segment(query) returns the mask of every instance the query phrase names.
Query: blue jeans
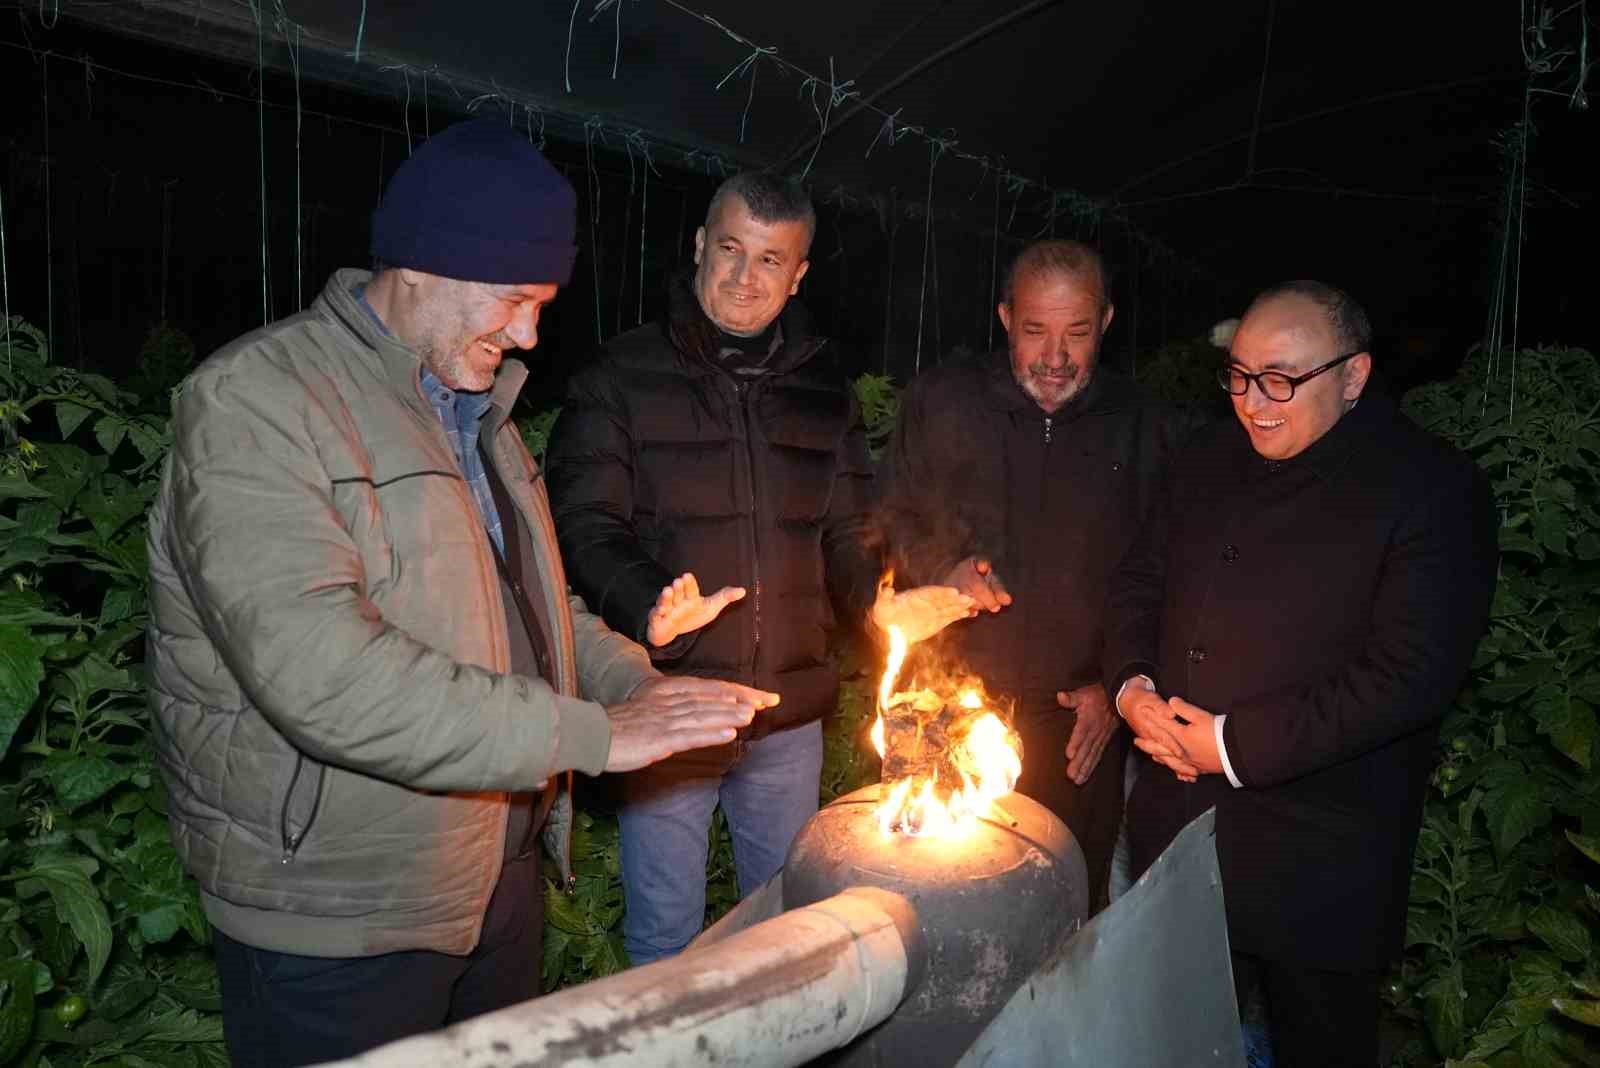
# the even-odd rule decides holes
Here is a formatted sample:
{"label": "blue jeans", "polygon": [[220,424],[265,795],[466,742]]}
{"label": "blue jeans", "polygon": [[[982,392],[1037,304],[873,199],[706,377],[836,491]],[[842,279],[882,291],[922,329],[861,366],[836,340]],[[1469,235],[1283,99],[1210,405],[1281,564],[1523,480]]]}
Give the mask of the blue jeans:
{"label": "blue jeans", "polygon": [[793,838],[818,807],[823,747],[821,721],[815,721],[747,743],[738,742],[711,750],[684,753],[624,777],[619,812],[621,861],[626,910],[623,927],[625,948],[633,964],[642,964],[680,952],[704,927],[708,835],[714,810],[720,802],[731,833],[739,893],[743,897],[780,871]]}

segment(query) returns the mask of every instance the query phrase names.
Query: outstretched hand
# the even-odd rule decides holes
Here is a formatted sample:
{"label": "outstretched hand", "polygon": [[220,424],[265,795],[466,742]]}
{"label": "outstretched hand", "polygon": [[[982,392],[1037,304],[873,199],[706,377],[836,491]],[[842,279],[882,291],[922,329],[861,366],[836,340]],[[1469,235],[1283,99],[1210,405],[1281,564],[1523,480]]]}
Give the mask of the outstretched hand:
{"label": "outstretched hand", "polygon": [[984,557],[970,556],[959,562],[945,575],[944,584],[953,587],[974,600],[979,609],[994,613],[1011,604],[1013,599],[998,575],[994,572],[991,561]]}
{"label": "outstretched hand", "polygon": [[663,588],[647,619],[647,641],[654,647],[665,646],[681,635],[698,629],[712,622],[730,604],[743,598],[747,593],[743,587],[725,587],[710,596],[702,596],[696,577],[691,573],[685,573]]}
{"label": "outstretched hand", "polygon": [[682,751],[732,742],[738,729],[749,724],[757,711],[778,705],[780,695],[724,681],[690,676],[657,676],[642,683],[627,701],[606,708],[611,727],[611,745],[605,769],[610,772],[632,771]]}
{"label": "outstretched hand", "polygon": [[870,612],[872,622],[886,633],[890,626],[898,627],[908,642],[914,644],[932,637],[951,623],[976,616],[977,604],[972,598],[949,586],[923,586],[897,592],[885,581],[878,588],[876,600]]}

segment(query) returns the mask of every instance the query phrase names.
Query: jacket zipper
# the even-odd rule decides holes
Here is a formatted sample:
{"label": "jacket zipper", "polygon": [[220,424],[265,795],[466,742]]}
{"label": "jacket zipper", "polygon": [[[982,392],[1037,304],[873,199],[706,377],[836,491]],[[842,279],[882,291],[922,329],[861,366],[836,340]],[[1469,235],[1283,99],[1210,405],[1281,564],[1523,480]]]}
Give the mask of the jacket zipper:
{"label": "jacket zipper", "polygon": [[1044,442],[1047,446],[1051,443],[1052,435],[1053,420],[1050,416],[1046,416],[1043,420]]}
{"label": "jacket zipper", "polygon": [[297,831],[290,830],[290,809],[298,782],[306,760],[305,755],[297,752],[295,765],[280,813],[280,832],[283,849],[280,862],[285,865],[289,864],[295,859],[298,849],[309,832],[318,812],[324,781],[324,772],[319,769],[317,783],[313,797],[311,810],[304,827]]}
{"label": "jacket zipper", "polygon": [[751,431],[753,421],[747,410],[747,403],[752,397],[747,396],[747,383],[735,382],[734,387],[741,425],[744,435],[747,460],[747,480],[751,513],[751,527],[753,551],[752,567],[753,640],[751,669],[753,682],[760,651],[762,592],[760,569],[760,515],[755,473],[756,456]]}

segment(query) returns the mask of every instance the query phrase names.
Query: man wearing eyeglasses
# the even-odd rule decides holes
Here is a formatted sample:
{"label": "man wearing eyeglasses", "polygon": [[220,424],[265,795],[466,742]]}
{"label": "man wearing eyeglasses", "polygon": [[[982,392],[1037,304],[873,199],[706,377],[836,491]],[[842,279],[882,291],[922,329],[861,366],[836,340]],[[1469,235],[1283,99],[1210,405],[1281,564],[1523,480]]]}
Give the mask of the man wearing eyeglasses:
{"label": "man wearing eyeglasses", "polygon": [[1296,280],[1262,293],[1244,316],[1219,379],[1238,419],[1201,434],[1176,460],[1147,524],[1113,579],[1107,608],[1106,677],[1139,748],[1161,766],[1139,777],[1127,809],[1134,868],[1142,872],[1188,821],[1213,806],[1235,974],[1255,973],[1266,997],[1278,1064],[1372,1066],[1377,1060],[1377,988],[1380,972],[1401,947],[1410,869],[1440,720],[1464,676],[1486,623],[1496,564],[1495,517],[1487,483],[1468,458],[1417,427],[1369,385],[1373,362],[1368,319],[1347,293],[1318,282]]}

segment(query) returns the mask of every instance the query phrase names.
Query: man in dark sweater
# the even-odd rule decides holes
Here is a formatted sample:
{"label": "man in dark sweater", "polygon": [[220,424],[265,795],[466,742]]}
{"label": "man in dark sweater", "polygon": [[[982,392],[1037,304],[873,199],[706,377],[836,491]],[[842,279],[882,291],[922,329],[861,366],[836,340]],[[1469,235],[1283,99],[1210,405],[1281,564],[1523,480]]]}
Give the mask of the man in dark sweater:
{"label": "man in dark sweater", "polygon": [[1130,380],[1098,367],[1099,346],[1113,315],[1100,257],[1077,241],[1043,241],[1023,250],[1010,270],[999,314],[1008,336],[1008,351],[968,363],[943,365],[920,376],[906,391],[889,455],[888,535],[908,581],[950,584],[974,597],[987,613],[952,628],[919,654],[966,664],[993,691],[1015,698],[1015,724],[1024,742],[1023,776],[1016,789],[1050,807],[1067,823],[1085,852],[1093,894],[1104,889],[1122,809],[1122,769],[1128,741],[1100,683],[1101,608],[1109,575],[1136,531],[1176,434],[1173,417],[1147,400]]}
{"label": "man in dark sweater", "polygon": [[964,617],[971,602],[952,591],[901,594],[882,607],[873,604],[880,562],[864,541],[871,472],[861,414],[845,375],[795,295],[805,274],[815,216],[799,185],[765,173],[747,171],[720,187],[695,238],[695,273],[671,286],[667,317],[611,340],[598,359],[573,378],[551,441],[549,483],[557,529],[572,583],[612,627],[650,647],[654,659],[670,673],[762,682],[783,699],[730,744],[623,779],[620,818],[626,952],[640,964],[680,951],[703,925],[708,831],[714,808],[722,806],[732,835],[739,889],[746,894],[779,870],[796,831],[817,810],[822,752],[821,718],[836,704],[837,675],[825,652],[836,619],[859,626],[871,606],[880,623],[899,622],[921,636],[927,616]]}

